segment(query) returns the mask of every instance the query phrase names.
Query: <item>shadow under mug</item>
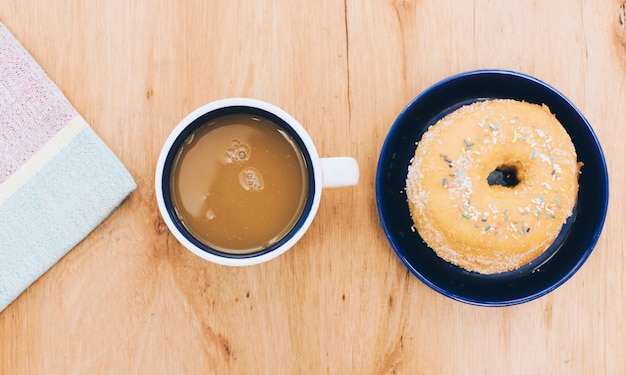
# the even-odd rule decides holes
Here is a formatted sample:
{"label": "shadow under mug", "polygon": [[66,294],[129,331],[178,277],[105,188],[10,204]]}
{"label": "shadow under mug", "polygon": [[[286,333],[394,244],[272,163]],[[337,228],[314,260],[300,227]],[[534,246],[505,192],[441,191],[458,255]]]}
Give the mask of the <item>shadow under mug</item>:
{"label": "shadow under mug", "polygon": [[[339,187],[357,185],[359,177],[359,169],[356,160],[350,157],[342,157],[320,158],[309,135],[298,121],[282,109],[263,101],[247,98],[229,98],[212,102],[197,109],[185,117],[174,129],[165,142],[158,159],[155,176],[155,187],[157,203],[161,214],[169,230],[184,247],[205,260],[224,265],[237,266],[253,265],[268,261],[284,253],[290,248],[304,235],[317,213],[323,188]],[[225,116],[242,114],[254,116],[271,122],[287,133],[302,154],[306,168],[305,177],[308,181],[308,189],[303,207],[294,225],[281,239],[269,246],[254,252],[241,254],[216,249],[191,234],[178,216],[173,200],[171,185],[172,171],[176,157],[186,139],[198,129],[207,123]]]}

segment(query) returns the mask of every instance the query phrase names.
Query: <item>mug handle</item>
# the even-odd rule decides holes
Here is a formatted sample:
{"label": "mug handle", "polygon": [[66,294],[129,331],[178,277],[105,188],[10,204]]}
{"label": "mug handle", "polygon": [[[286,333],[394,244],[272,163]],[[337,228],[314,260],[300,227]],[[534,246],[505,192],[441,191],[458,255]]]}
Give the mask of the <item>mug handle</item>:
{"label": "mug handle", "polygon": [[322,173],[322,188],[331,188],[349,186],[353,186],[357,184],[359,179],[359,169],[357,161],[351,157],[331,157],[327,158],[320,158],[320,162]]}

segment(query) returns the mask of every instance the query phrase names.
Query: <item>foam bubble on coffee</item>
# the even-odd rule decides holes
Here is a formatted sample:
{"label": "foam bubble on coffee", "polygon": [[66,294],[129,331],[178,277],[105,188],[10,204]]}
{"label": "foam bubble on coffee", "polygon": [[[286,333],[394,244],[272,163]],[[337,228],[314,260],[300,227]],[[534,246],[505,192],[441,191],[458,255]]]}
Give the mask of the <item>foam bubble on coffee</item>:
{"label": "foam bubble on coffee", "polygon": [[232,163],[241,163],[247,161],[250,157],[250,147],[247,145],[242,143],[237,139],[232,139],[231,144],[232,142],[232,147],[226,150],[227,160]]}
{"label": "foam bubble on coffee", "polygon": [[261,174],[256,168],[252,167],[248,167],[239,172],[239,181],[241,185],[245,190],[257,192],[263,190],[264,186],[264,182]]}

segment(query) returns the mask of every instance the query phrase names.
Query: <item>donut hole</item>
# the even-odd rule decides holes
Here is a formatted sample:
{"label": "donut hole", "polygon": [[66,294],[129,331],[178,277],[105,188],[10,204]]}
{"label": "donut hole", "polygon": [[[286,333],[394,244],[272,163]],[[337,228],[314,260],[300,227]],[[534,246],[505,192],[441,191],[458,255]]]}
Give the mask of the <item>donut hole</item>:
{"label": "donut hole", "polygon": [[496,167],[487,177],[487,181],[490,186],[501,186],[511,188],[516,186],[523,181],[523,170],[520,162],[511,162],[509,163],[504,163]]}

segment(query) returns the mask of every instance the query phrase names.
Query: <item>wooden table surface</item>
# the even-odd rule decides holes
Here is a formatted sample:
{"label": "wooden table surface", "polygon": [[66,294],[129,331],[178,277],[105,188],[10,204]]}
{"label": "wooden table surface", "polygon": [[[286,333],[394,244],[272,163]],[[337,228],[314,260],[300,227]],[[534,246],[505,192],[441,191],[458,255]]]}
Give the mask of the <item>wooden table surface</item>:
{"label": "wooden table surface", "polygon": [[[391,0],[222,0],[202,1],[96,0],[1,0],[0,18],[132,173],[139,187],[118,210],[0,314],[0,374],[626,374],[626,244],[624,235],[626,134],[626,9],[622,0],[583,1]],[[579,272],[551,294],[523,305],[501,308],[476,307],[451,300],[426,287],[403,266],[387,242],[379,221],[375,198],[375,173],[381,145],[396,116],[421,91],[451,74],[482,68],[503,68],[530,74],[556,87],[573,101],[592,124],[606,155],[612,189],[606,225],[594,252]],[[231,96],[255,97],[278,105],[296,117],[309,132],[322,156],[355,156],[361,167],[361,179],[358,187],[325,190],[317,217],[302,241],[281,257],[261,265],[238,269],[211,264],[182,248],[168,231],[158,212],[153,189],[154,168],[160,148],[170,131],[188,112],[210,101]]]}

